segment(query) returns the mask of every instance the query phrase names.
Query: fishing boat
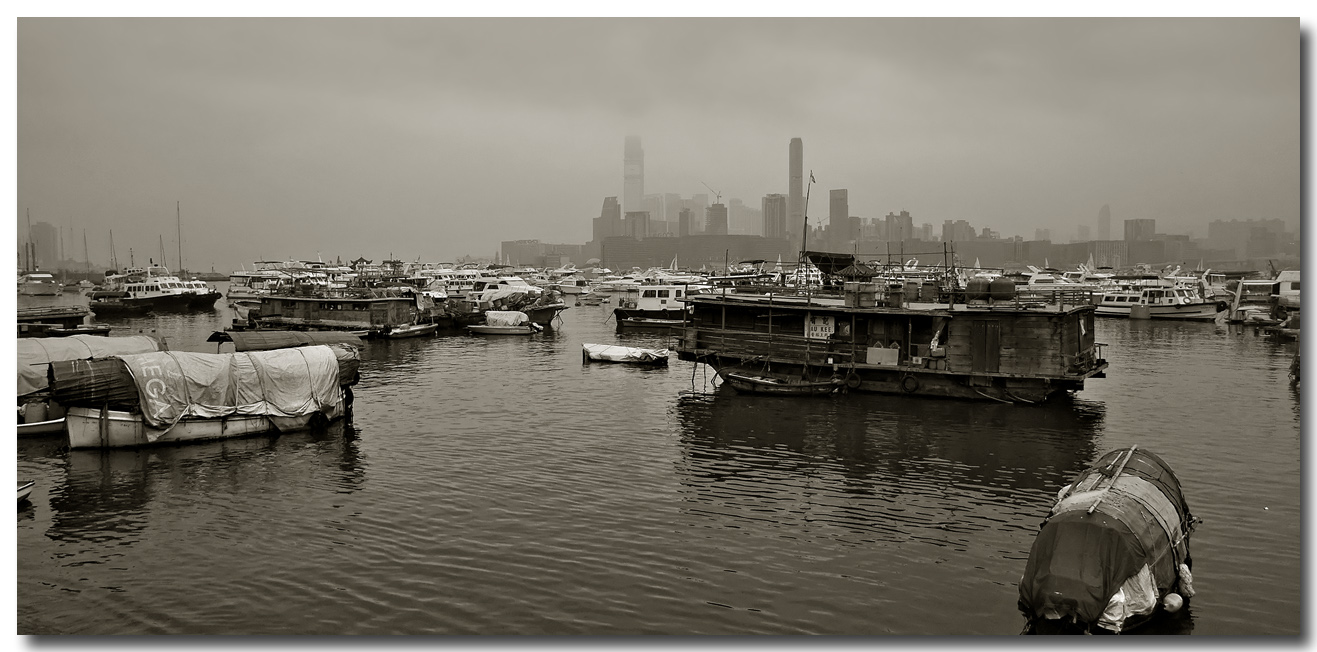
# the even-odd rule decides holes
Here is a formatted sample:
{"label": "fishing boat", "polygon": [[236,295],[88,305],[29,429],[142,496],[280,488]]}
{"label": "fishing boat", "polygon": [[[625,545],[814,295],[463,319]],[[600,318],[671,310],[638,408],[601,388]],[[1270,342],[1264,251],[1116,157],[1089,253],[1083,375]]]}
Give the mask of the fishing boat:
{"label": "fishing boat", "polygon": [[539,332],[544,329],[540,325],[533,323],[525,313],[514,311],[485,311],[486,323],[469,325],[468,330],[473,333],[492,335],[531,335]]}
{"label": "fishing boat", "polygon": [[146,267],[135,267],[126,269],[123,273],[107,272],[103,286],[104,290],[124,293],[119,301],[133,305],[149,305],[153,310],[172,311],[184,311],[208,306],[198,305],[205,300],[163,266],[151,264]]}
{"label": "fishing boat", "polygon": [[27,296],[55,296],[60,294],[62,286],[51,273],[33,271],[21,275],[18,279],[18,293]]}
{"label": "fishing boat", "polygon": [[[326,423],[345,417],[351,409],[351,384],[356,383],[358,355],[356,347],[320,345],[262,351],[223,353],[157,352],[122,356],[78,369],[66,367],[53,369],[53,392],[67,404],[66,421],[70,448],[114,448],[218,439],[302,429],[320,422]],[[113,401],[107,398],[107,391],[121,389]]]}
{"label": "fishing boat", "polygon": [[144,316],[152,311],[152,305],[148,303],[128,303],[123,300],[128,294],[122,291],[95,291],[89,294],[88,308],[100,318],[120,318]]}
{"label": "fishing boat", "polygon": [[830,394],[844,388],[844,380],[840,377],[824,380],[813,381],[777,375],[753,373],[723,369],[719,371],[719,375],[729,385],[739,393],[776,395],[781,396],[817,396]]}
{"label": "fishing boat", "polygon": [[28,499],[35,485],[35,481],[30,481],[24,482],[20,481],[18,484],[18,503],[22,503]]}
{"label": "fishing boat", "polygon": [[18,338],[35,338],[66,337],[76,335],[108,335],[112,328],[109,324],[82,324],[74,326],[67,326],[59,324],[33,323],[27,323],[18,325]]}
{"label": "fishing boat", "polygon": [[1155,453],[1134,447],[1107,452],[1060,491],[1033,544],[1020,584],[1018,605],[1027,620],[1023,633],[1122,633],[1145,623],[1159,612],[1177,613],[1193,594],[1189,537],[1201,520],[1191,514],[1182,493],[1180,482],[1170,467]]}
{"label": "fishing boat", "polygon": [[652,349],[602,344],[584,343],[583,348],[583,362],[587,363],[593,361],[637,364],[648,365],[667,365],[669,361],[669,353],[667,349]]}

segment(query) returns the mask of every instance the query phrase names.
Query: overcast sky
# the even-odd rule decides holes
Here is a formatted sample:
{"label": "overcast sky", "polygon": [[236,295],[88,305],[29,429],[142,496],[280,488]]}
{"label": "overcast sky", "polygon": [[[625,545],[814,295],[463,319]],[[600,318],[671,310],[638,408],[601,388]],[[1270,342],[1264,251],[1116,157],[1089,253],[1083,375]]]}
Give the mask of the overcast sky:
{"label": "overcast sky", "polygon": [[1280,218],[1297,227],[1300,207],[1300,64],[1298,19],[926,19],[18,19],[17,24],[17,209],[20,235],[30,219],[73,229],[79,258],[85,228],[93,260],[108,262],[110,229],[121,261],[158,255],[162,236],[170,266],[177,262],[175,202],[181,202],[184,263],[191,269],[228,269],[260,259],[365,258],[448,261],[464,254],[491,256],[503,240],[534,238],[553,243],[585,243],[605,196],[622,196],[623,137],[639,134],[645,151],[645,192],[705,193],[703,182],[756,208],[765,193],[787,193],[789,139],[803,138],[805,167],[817,177],[810,220],[827,214],[827,189],[847,188],[852,214],[868,218],[908,209],[918,224],[960,219],[1031,239],[1036,228],[1050,228],[1056,241],[1067,241],[1109,203],[1117,238],[1124,218],[1155,218],[1160,232],[1205,235],[1212,219]]}

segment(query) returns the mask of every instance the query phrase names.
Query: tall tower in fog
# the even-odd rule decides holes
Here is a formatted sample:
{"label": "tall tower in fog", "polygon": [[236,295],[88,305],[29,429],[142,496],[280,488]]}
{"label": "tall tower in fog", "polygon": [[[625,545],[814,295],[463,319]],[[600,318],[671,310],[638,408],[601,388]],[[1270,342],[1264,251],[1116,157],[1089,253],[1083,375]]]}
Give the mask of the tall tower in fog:
{"label": "tall tower in fog", "polygon": [[789,151],[789,182],[787,231],[786,236],[794,240],[799,238],[803,230],[804,214],[803,161],[803,144],[801,138],[794,138],[790,140]]}
{"label": "tall tower in fog", "polygon": [[1104,204],[1099,211],[1098,222],[1098,240],[1106,241],[1111,239],[1111,215],[1109,205]]}
{"label": "tall tower in fog", "polygon": [[624,150],[624,182],[622,212],[635,212],[644,210],[643,204],[644,198],[644,157],[640,136],[626,136]]}

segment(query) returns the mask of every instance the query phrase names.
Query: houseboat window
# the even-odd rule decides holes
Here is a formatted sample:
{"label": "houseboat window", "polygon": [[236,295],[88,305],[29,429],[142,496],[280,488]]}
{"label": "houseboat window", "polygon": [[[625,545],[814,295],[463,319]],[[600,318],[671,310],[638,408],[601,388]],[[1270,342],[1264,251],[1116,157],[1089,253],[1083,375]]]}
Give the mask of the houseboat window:
{"label": "houseboat window", "polygon": [[1294,291],[1299,291],[1300,289],[1300,281],[1292,281],[1291,284],[1291,289]]}
{"label": "houseboat window", "polygon": [[670,296],[670,291],[668,290],[660,290],[656,291],[658,292],[657,296],[662,298],[666,298]]}
{"label": "houseboat window", "polygon": [[[682,290],[678,289],[679,290],[675,290],[675,297],[680,298],[682,295]],[[1296,289],[1297,289],[1297,284],[1295,285]]]}
{"label": "houseboat window", "polygon": [[642,295],[642,298],[656,298],[656,290],[645,290]]}

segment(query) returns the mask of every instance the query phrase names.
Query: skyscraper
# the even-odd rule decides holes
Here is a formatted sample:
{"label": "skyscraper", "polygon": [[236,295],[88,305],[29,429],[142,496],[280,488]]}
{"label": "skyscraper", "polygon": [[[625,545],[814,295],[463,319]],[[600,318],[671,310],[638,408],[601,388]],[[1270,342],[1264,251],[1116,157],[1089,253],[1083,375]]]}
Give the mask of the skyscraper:
{"label": "skyscraper", "polygon": [[601,210],[600,217],[594,219],[593,228],[593,242],[600,242],[607,237],[623,235],[621,227],[621,211],[616,197],[606,197]]}
{"label": "skyscraper", "polygon": [[787,224],[787,196],[780,194],[770,194],[762,198],[763,234],[764,238],[784,238],[789,237],[786,230]]}
{"label": "skyscraper", "polygon": [[789,146],[789,175],[787,237],[794,239],[799,238],[803,230],[804,214],[803,155],[803,144],[801,138],[791,138]]}
{"label": "skyscraper", "polygon": [[681,237],[685,237],[691,235],[691,227],[693,212],[690,208],[683,208],[679,211],[678,224],[678,235]]}
{"label": "skyscraper", "polygon": [[642,211],[644,194],[644,157],[640,136],[626,136],[624,147],[624,182],[622,207],[624,212]]}
{"label": "skyscraper", "polygon": [[1155,233],[1155,219],[1129,219],[1124,221],[1124,240],[1129,241],[1147,241],[1152,240]]}
{"label": "skyscraper", "polygon": [[1098,240],[1106,241],[1111,239],[1111,213],[1108,205],[1104,204],[1099,211],[1098,222]]}
{"label": "skyscraper", "polygon": [[706,224],[705,233],[711,235],[728,235],[728,211],[726,206],[721,203],[715,203],[708,208],[706,212]]}

